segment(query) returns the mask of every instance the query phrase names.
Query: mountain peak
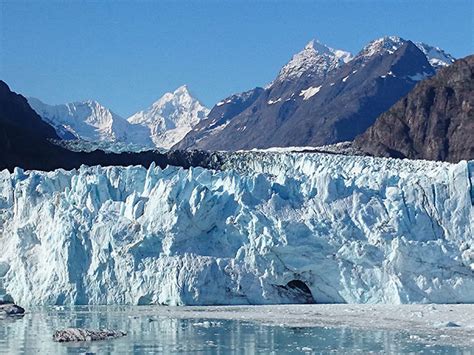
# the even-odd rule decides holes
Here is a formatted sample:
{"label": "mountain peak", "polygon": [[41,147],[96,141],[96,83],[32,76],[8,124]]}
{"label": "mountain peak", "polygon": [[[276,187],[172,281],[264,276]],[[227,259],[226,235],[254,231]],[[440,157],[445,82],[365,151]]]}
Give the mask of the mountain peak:
{"label": "mountain peak", "polygon": [[185,85],[182,85],[175,90],[174,90],[173,94],[186,94],[190,95],[189,89],[187,85],[188,84],[183,84]]}
{"label": "mountain peak", "polygon": [[315,40],[314,39],[310,41],[309,41],[304,48],[305,49],[312,49],[314,48],[314,44]]}
{"label": "mountain peak", "polygon": [[[360,57],[371,57],[375,55],[381,55],[387,53],[392,54],[408,41],[398,36],[385,36],[374,40],[364,47],[358,55]],[[454,63],[455,59],[451,54],[447,53],[442,49],[438,47],[432,46],[422,42],[413,42],[414,45],[423,52],[429,62],[435,70],[448,66]]]}
{"label": "mountain peak", "polygon": [[185,84],[172,91],[168,92],[167,92],[153,103],[151,107],[161,107],[167,103],[172,101],[174,102],[179,101],[183,102],[184,101],[192,102],[197,100],[191,95],[191,94],[187,85]]}
{"label": "mountain peak", "polygon": [[320,76],[324,77],[328,72],[342,64],[347,62],[352,59],[352,55],[348,52],[341,50],[331,48],[322,43],[318,39],[313,39],[306,44],[303,50],[295,54],[289,62],[281,69],[276,81],[277,82],[288,80],[294,80],[302,76],[303,74],[308,72],[312,75]]}
{"label": "mountain peak", "polygon": [[313,50],[317,53],[319,54],[328,53],[331,51],[331,48],[325,45],[318,40],[316,39],[312,39],[312,40],[308,42],[304,48],[304,50]]}
{"label": "mountain peak", "polygon": [[371,57],[375,55],[381,55],[387,53],[392,54],[404,44],[406,40],[398,36],[386,36],[379,38],[372,41],[364,47],[358,56],[367,57]]}
{"label": "mountain peak", "polygon": [[167,92],[152,104],[152,106],[147,110],[152,110],[152,109],[160,111],[166,106],[180,107],[178,106],[189,108],[196,105],[204,108],[196,98],[191,94],[187,85],[186,84],[179,87],[173,91]]}
{"label": "mountain peak", "polygon": [[78,106],[83,105],[90,107],[101,108],[111,111],[99,102],[95,100],[91,99],[86,99],[88,100],[74,102],[70,104]]}
{"label": "mountain peak", "polygon": [[129,127],[128,122],[123,118],[93,99],[57,105],[49,105],[44,103],[38,99],[32,98],[28,98],[28,103],[42,118],[45,121],[54,127],[61,138],[68,139],[72,137],[80,138],[89,141],[113,141],[123,139],[127,136]]}
{"label": "mountain peak", "polygon": [[209,109],[204,106],[195,98],[190,93],[187,85],[182,85],[172,92],[167,92],[147,109],[136,113],[127,119],[130,123],[145,126],[150,130],[152,139],[156,146],[168,148],[175,144],[180,140],[199,122],[207,116]]}
{"label": "mountain peak", "polygon": [[435,70],[438,70],[442,68],[450,65],[454,63],[455,59],[451,54],[447,53],[442,49],[438,47],[432,46],[422,42],[416,42],[415,45],[424,53],[428,60]]}
{"label": "mountain peak", "polygon": [[386,36],[379,38],[375,39],[365,46],[359,54],[359,56],[366,57],[371,57],[375,55],[381,55],[385,53],[392,54],[406,42],[403,38],[396,36]]}

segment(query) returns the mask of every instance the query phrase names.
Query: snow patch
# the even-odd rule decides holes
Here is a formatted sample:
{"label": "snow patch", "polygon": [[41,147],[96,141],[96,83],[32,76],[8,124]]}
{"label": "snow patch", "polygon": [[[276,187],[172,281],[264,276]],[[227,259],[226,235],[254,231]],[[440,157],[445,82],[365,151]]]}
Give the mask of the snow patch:
{"label": "snow patch", "polygon": [[424,73],[418,73],[414,75],[410,76],[408,76],[409,79],[415,81],[421,81],[425,79],[430,77],[431,75],[428,73],[422,72]]}
{"label": "snow patch", "polygon": [[308,100],[319,92],[322,86],[317,86],[319,87],[310,87],[301,91],[299,95],[299,96],[303,96],[303,100]]}
{"label": "snow patch", "polygon": [[271,105],[282,101],[281,97],[277,99],[274,99],[276,100],[271,99],[266,103],[269,105]]}
{"label": "snow patch", "polygon": [[437,70],[444,67],[448,66],[455,62],[455,58],[450,54],[445,52],[445,51],[438,47],[431,46],[422,42],[418,42],[414,44],[424,53],[428,60],[431,65]]}

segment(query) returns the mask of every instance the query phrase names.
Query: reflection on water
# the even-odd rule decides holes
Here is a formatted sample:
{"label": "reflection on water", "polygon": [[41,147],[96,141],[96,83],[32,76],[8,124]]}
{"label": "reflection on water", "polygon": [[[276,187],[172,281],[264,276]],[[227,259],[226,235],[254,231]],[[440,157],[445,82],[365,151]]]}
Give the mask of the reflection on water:
{"label": "reflection on water", "polygon": [[[433,346],[416,342],[418,338],[414,338],[405,333],[396,331],[366,331],[349,329],[295,328],[263,325],[241,321],[184,319],[145,316],[140,312],[138,317],[134,307],[74,307],[65,309],[48,308],[30,311],[22,319],[0,319],[0,353],[10,354],[21,353],[40,353],[44,354],[67,353],[133,353],[137,354],[150,353],[191,353],[200,354],[229,353],[243,354],[264,353],[314,353],[327,352],[366,353],[370,351],[380,353],[434,352],[448,354],[462,353],[460,349],[447,346]],[[110,340],[88,343],[56,343],[52,341],[52,335],[56,329],[66,327],[106,328],[127,331],[127,337]]]}

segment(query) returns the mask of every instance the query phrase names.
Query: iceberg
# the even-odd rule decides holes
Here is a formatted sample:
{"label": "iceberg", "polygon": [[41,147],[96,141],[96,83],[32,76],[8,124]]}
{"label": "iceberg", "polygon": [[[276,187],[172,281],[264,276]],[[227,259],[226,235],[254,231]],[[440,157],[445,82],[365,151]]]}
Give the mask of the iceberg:
{"label": "iceberg", "polygon": [[199,305],[299,303],[474,303],[474,161],[462,161],[457,164],[317,153],[240,152],[236,153],[220,153],[223,163],[220,170],[172,167],[85,167],[69,171],[60,169],[50,172],[14,170],[0,172],[0,292],[22,305],[70,304]]}

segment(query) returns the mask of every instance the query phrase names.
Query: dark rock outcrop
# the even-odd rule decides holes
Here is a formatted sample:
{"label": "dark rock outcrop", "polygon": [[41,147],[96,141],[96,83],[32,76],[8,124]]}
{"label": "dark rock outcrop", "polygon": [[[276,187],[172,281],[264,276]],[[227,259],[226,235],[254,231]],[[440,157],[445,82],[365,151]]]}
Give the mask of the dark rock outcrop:
{"label": "dark rock outcrop", "polygon": [[7,303],[1,302],[0,303],[0,317],[3,316],[20,316],[24,315],[25,311],[25,309],[13,303],[5,302]]}
{"label": "dark rock outcrop", "polygon": [[474,55],[456,61],[452,66],[440,70],[437,75],[420,83],[405,97],[399,101],[389,110],[381,115],[371,127],[363,134],[356,138],[354,143],[355,147],[371,155],[378,156],[403,158],[437,160],[455,162],[465,159],[474,159]]}
{"label": "dark rock outcrop", "polygon": [[105,329],[101,330],[94,330],[79,328],[68,328],[61,330],[57,330],[53,335],[53,341],[58,342],[80,342],[91,341],[104,340],[116,338],[121,337],[126,335],[126,333],[122,331],[109,330]]}

